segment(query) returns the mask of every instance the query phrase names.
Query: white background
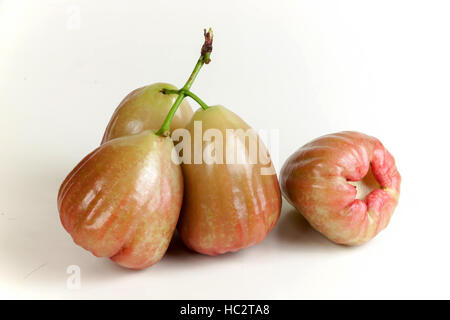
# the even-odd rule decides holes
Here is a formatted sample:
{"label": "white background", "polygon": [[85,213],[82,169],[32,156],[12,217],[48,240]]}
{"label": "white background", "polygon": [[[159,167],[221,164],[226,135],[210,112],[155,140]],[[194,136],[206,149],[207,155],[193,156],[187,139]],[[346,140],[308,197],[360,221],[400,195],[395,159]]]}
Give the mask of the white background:
{"label": "white background", "polygon": [[[75,1],[6,1],[0,1],[0,298],[211,298],[236,299],[255,298],[449,298],[450,274],[448,183],[450,179],[449,163],[450,51],[450,3],[446,1],[316,1]],[[285,202],[279,224],[262,243],[234,254],[210,257],[190,252],[176,239],[162,261],[149,269],[137,272],[123,269],[106,259],[98,259],[74,244],[60,224],[55,202],[59,184],[80,159],[98,145],[112,112],[126,94],[137,87],[161,81],[182,86],[197,60],[202,42],[202,28],[213,26],[215,39],[212,63],[204,67],[192,89],[209,104],[222,104],[237,113],[256,129],[280,129],[279,155],[274,159],[277,170],[293,151],[317,136],[343,130],[356,130],[378,137],[394,155],[403,178],[400,203],[388,228],[365,246],[350,248],[332,244],[315,231]],[[66,287],[68,265],[78,265],[81,269],[81,290],[71,290]]]}

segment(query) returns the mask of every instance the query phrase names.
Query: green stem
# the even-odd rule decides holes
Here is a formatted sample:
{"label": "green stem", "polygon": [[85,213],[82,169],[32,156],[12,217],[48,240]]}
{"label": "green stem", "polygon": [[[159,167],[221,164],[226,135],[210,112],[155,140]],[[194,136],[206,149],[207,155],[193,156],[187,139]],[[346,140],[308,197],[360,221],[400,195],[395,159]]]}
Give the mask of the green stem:
{"label": "green stem", "polygon": [[207,110],[209,107],[204,101],[200,99],[197,95],[192,92],[188,90],[184,90],[184,94],[187,96],[188,96],[198,103],[201,107],[203,110]]}
{"label": "green stem", "polygon": [[168,133],[170,129],[170,124],[179,106],[184,98],[185,97],[183,93],[182,93],[180,94],[179,94],[173,105],[169,111],[162,125],[158,131],[157,130],[156,135],[162,136],[166,136]]}
{"label": "green stem", "polygon": [[178,91],[178,96],[173,105],[169,111],[162,125],[156,134],[161,136],[163,135],[167,135],[170,129],[170,125],[173,118],[178,108],[185,96],[191,96],[196,102],[201,101],[200,105],[205,109],[204,106],[207,108],[209,107],[195,95],[190,92],[189,90],[193,84],[199,72],[204,64],[208,64],[210,61],[210,55],[212,51],[212,44],[213,36],[211,28],[210,28],[207,33],[204,29],[204,34],[205,40],[201,50],[201,55],[197,62],[195,67],[183,88]]}
{"label": "green stem", "polygon": [[205,63],[204,57],[202,55],[197,62],[197,63],[189,78],[186,83],[183,87],[182,90],[189,90],[193,84],[198,74],[202,67]]}
{"label": "green stem", "polygon": [[169,89],[163,89],[161,92],[164,94],[178,94],[178,95],[182,94],[191,98],[199,104],[202,108],[202,109],[206,110],[210,107],[208,105],[195,94],[189,90],[179,89],[181,90]]}

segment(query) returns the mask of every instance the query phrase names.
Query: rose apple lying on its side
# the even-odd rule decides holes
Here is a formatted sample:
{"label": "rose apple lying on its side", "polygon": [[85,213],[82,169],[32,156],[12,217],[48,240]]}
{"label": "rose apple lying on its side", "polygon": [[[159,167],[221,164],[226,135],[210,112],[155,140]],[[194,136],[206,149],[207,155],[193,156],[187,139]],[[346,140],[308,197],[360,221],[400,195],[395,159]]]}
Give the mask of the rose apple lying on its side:
{"label": "rose apple lying on its side", "polygon": [[281,172],[281,186],[283,194],[293,206],[297,208],[313,227],[334,242],[349,245],[359,245],[371,239],[387,226],[397,204],[399,196],[401,178],[392,156],[377,139],[358,132],[342,132],[334,134],[326,135],[310,142],[291,155],[284,165]]}

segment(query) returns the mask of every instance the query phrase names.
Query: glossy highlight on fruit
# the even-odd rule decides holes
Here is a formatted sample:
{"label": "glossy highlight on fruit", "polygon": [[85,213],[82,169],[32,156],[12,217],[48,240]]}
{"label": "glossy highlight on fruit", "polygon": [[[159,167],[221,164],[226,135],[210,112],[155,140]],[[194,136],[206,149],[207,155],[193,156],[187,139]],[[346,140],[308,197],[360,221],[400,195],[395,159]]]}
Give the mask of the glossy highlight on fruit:
{"label": "glossy highlight on fruit", "polygon": [[159,261],[165,254],[178,220],[183,196],[183,180],[180,166],[171,161],[171,154],[174,147],[170,138],[157,136],[152,131],[145,131],[140,134],[114,139],[103,144],[88,155],[74,168],[61,185],[58,196],[58,208],[63,226],[77,244],[99,257],[108,257],[120,265],[128,268],[139,269],[148,267]]}
{"label": "glossy highlight on fruit", "polygon": [[[183,163],[182,167],[185,186],[185,192],[180,220],[177,227],[182,240],[191,249],[203,254],[214,255],[235,251],[261,242],[276,223],[279,217],[281,208],[281,195],[277,177],[269,157],[268,164],[263,164],[258,160],[254,165],[246,158],[243,163],[208,163],[204,160],[200,163]],[[203,133],[210,129],[219,130],[225,139],[222,152],[225,156],[227,147],[236,136],[232,135],[230,139],[226,138],[226,129],[239,129],[246,130],[251,128],[239,117],[222,106],[212,106],[205,110],[200,109],[196,111],[187,127],[191,135],[195,139],[194,133],[195,121],[201,121]],[[206,150],[212,141],[203,141],[202,149]],[[261,174],[263,168],[270,169],[272,173],[267,175]],[[265,147],[254,132],[261,146],[266,153]],[[194,156],[194,143],[190,151]],[[248,145],[245,145],[245,151],[248,152]]]}
{"label": "glossy highlight on fruit", "polygon": [[[164,94],[160,91],[164,89],[176,90],[175,86],[165,83],[156,83],[135,90],[128,94],[122,101],[116,109],[110,120],[103,137],[102,143],[118,137],[126,136],[140,133],[145,130],[151,130],[155,131],[160,128],[174,102],[177,97],[175,94]],[[180,128],[184,128],[191,118],[193,114],[193,110],[187,101],[183,100],[173,118],[171,124],[171,131]]]}
{"label": "glossy highlight on fruit", "polygon": [[336,243],[350,245],[358,245],[366,242],[371,239],[387,226],[399,199],[401,178],[392,156],[376,138],[361,133],[347,131],[320,137],[305,145],[288,158],[282,169],[280,178],[283,194],[292,205],[298,209],[314,228]]}

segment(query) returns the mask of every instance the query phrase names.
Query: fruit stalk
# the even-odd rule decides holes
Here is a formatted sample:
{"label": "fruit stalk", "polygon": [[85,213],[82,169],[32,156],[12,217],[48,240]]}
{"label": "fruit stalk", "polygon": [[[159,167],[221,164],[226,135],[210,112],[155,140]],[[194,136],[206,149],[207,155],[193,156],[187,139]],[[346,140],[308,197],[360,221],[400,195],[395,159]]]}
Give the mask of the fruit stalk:
{"label": "fruit stalk", "polygon": [[170,89],[163,89],[160,91],[164,94],[178,94],[178,95],[182,94],[191,98],[199,104],[203,110],[207,110],[209,107],[208,105],[195,94],[189,90],[185,90],[181,89],[180,90]]}
{"label": "fruit stalk", "polygon": [[[204,34],[205,40],[201,50],[201,55],[197,62],[195,67],[187,81],[185,85],[179,90],[175,92],[170,92],[173,93],[178,94],[178,98],[175,101],[172,107],[168,113],[160,129],[155,133],[160,136],[167,135],[169,131],[171,122],[177,110],[183,99],[187,96],[192,98],[201,105],[203,109],[207,109],[208,107],[205,103],[189,90],[193,84],[199,72],[204,64],[207,64],[211,61],[210,56],[212,51],[212,47],[213,35],[211,27],[208,31],[204,30]],[[160,92],[169,94],[169,92],[164,89]]]}

